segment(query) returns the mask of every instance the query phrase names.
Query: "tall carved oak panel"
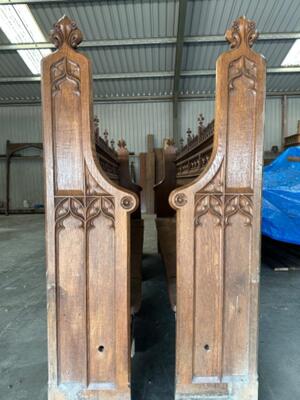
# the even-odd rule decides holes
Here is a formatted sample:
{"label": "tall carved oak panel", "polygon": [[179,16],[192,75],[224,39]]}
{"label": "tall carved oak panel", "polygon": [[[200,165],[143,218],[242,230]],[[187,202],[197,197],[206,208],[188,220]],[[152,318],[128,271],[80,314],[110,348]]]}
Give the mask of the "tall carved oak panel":
{"label": "tall carved oak panel", "polygon": [[91,79],[91,67],[88,59],[75,50],[82,39],[81,34],[73,21],[64,16],[54,27],[52,38],[57,50],[42,61],[42,87],[46,189],[46,222],[48,317],[49,400],[114,399],[130,399],[129,379],[130,339],[129,260],[130,254],[129,214],[136,208],[137,201],[134,195],[119,188],[106,178],[97,160],[94,146]]}
{"label": "tall carved oak panel", "polygon": [[257,354],[258,296],[260,253],[260,228],[262,155],[265,91],[265,62],[262,56],[254,52],[251,48],[257,36],[254,23],[242,17],[235,21],[226,36],[232,48],[220,56],[217,62],[216,79],[216,106],[214,147],[211,159],[203,173],[189,185],[174,190],[170,196],[170,203],[177,211],[177,302],[176,399],[204,399],[257,400]]}

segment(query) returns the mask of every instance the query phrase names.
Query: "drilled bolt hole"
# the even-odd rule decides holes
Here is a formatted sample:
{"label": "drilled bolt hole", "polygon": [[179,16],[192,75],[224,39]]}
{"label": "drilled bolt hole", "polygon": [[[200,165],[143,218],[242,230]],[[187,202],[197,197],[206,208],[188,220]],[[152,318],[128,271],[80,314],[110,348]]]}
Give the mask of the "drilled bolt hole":
{"label": "drilled bolt hole", "polygon": [[204,347],[205,350],[208,351],[210,350],[210,348],[208,344],[207,343]]}
{"label": "drilled bolt hole", "polygon": [[104,345],[103,347],[102,345],[98,347],[98,351],[102,353],[103,351],[104,353]]}

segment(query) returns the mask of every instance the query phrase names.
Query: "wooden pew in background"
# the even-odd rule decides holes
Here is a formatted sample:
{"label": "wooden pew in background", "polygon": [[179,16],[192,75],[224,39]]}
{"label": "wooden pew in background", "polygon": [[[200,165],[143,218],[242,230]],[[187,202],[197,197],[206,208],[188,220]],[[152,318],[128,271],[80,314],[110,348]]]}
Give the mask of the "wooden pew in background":
{"label": "wooden pew in background", "polygon": [[48,310],[48,363],[49,375],[48,400],[66,400],[78,398],[117,399],[130,400],[131,305],[130,300],[130,247],[131,231],[130,216],[138,207],[138,197],[135,193],[117,185],[119,164],[114,152],[101,142],[97,150],[94,139],[91,70],[90,60],[75,50],[83,37],[74,21],[64,17],[55,24],[51,39],[58,49],[42,61],[42,88],[46,198],[46,243]]}

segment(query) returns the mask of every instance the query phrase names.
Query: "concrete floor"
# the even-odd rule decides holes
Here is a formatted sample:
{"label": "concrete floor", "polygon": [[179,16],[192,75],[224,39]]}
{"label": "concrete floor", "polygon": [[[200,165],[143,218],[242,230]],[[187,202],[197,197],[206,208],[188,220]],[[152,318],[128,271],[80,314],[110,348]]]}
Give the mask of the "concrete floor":
{"label": "concrete floor", "polygon": [[[24,215],[20,216],[0,216],[0,400],[47,400],[46,311],[45,280],[44,232],[43,215]],[[154,221],[148,218],[146,225],[146,242],[143,266],[143,302],[141,311],[134,321],[134,327],[136,339],[136,354],[132,363],[132,400],[172,400],[174,395],[174,347],[175,325],[174,316],[169,306],[163,267],[160,258],[156,253],[156,243]],[[264,265],[262,271],[259,371],[260,375],[260,400],[300,400],[300,272],[275,272]]]}

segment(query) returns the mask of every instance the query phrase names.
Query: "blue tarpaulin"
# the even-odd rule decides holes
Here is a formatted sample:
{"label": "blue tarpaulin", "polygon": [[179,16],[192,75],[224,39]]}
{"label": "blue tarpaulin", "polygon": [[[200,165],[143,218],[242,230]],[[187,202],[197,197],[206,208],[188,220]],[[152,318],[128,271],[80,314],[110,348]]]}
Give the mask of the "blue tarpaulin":
{"label": "blue tarpaulin", "polygon": [[263,176],[262,231],[263,234],[277,240],[300,245],[300,146],[289,148],[285,151],[269,165],[264,167]]}

